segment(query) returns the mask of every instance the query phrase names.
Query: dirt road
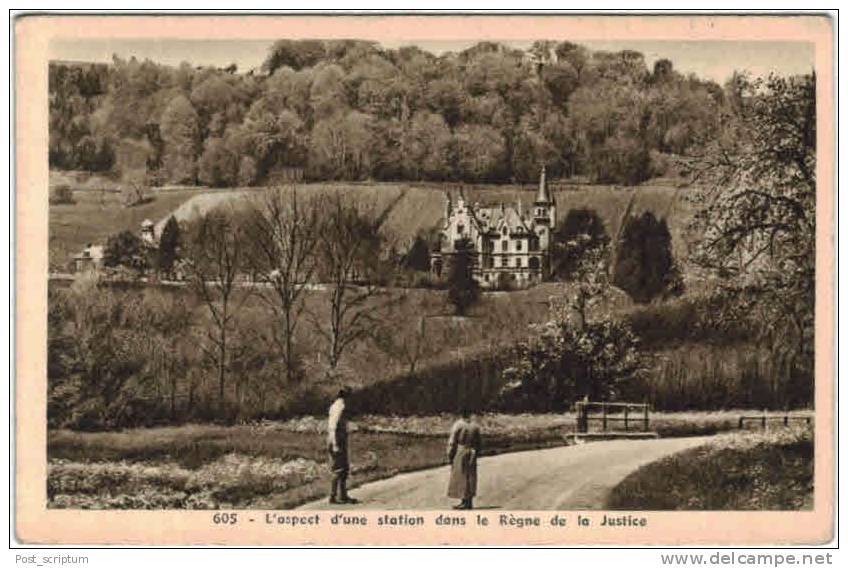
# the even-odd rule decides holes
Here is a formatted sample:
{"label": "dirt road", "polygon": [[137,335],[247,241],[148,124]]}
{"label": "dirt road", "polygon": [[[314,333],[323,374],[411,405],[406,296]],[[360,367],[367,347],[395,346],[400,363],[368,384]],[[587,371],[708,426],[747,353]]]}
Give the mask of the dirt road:
{"label": "dirt road", "polygon": [[[652,440],[624,440],[588,443],[572,446],[499,455],[480,459],[478,463],[478,496],[475,500],[475,509],[565,510],[602,508],[608,492],[625,477],[640,466],[676,452],[703,444],[707,438],[693,437]],[[359,499],[361,504],[350,506],[331,506],[324,501],[307,504],[302,509],[328,509],[333,508],[442,510],[456,503],[445,496],[448,479],[448,467],[439,468],[399,475],[392,478],[367,484],[351,490],[351,495]]]}

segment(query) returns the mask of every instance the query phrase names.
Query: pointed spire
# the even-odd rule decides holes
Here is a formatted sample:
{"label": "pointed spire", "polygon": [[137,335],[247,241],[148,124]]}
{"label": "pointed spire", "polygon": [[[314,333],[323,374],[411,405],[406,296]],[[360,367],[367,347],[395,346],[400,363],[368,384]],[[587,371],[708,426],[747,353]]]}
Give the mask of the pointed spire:
{"label": "pointed spire", "polygon": [[546,203],[550,202],[550,196],[548,190],[546,178],[546,166],[542,165],[539,182],[539,188],[536,201],[542,203]]}

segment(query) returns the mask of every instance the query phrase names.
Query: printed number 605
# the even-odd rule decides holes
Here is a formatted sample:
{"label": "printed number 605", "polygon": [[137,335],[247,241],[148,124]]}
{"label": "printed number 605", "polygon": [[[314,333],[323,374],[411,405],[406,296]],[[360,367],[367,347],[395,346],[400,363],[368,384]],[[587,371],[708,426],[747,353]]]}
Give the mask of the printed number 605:
{"label": "printed number 605", "polygon": [[215,513],[213,516],[213,524],[237,524],[237,513]]}

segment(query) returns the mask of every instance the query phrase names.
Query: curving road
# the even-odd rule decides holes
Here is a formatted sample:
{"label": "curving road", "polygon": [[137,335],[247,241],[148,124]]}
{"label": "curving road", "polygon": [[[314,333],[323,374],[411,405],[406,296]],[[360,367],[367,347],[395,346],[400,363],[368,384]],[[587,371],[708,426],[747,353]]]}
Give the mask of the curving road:
{"label": "curving road", "polygon": [[[482,458],[478,462],[478,495],[474,504],[477,509],[552,510],[601,509],[610,490],[630,473],[639,467],[668,455],[703,444],[708,438],[693,437],[646,440],[621,440],[591,443],[548,449],[512,453]],[[399,475],[388,479],[366,484],[351,490],[351,495],[361,501],[356,505],[330,505],[325,501],[309,503],[301,509],[389,509],[441,510],[450,508],[456,501],[445,496],[449,473],[447,466]]]}

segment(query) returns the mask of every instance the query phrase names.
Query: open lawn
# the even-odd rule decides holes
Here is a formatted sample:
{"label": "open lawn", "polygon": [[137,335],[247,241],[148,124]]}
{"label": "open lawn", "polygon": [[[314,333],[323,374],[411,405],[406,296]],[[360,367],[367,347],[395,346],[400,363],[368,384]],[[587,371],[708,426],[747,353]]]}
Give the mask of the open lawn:
{"label": "open lawn", "polygon": [[813,501],[813,450],[812,429],[804,424],[787,428],[779,427],[763,431],[726,434],[718,436],[706,445],[679,453],[640,468],[612,490],[607,505],[608,509],[629,510],[788,510],[811,509]]}

